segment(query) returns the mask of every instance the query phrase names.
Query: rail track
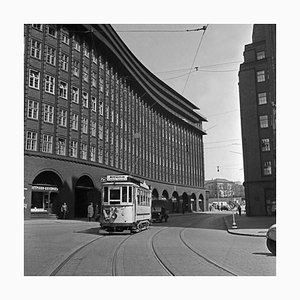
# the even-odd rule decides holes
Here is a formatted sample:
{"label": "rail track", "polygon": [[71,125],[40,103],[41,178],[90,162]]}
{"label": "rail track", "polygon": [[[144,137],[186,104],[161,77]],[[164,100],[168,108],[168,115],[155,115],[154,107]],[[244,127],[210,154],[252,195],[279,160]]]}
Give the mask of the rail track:
{"label": "rail track", "polygon": [[[216,274],[221,273],[233,276],[237,276],[239,275],[223,266],[205,255],[199,249],[195,249],[184,237],[184,232],[190,227],[191,227],[197,223],[192,223],[185,226],[180,230],[175,235],[181,243],[180,250],[187,253],[186,257],[188,258],[190,262],[197,256],[197,262],[203,266],[207,265],[216,270]],[[163,253],[159,247],[158,241],[160,235],[166,233],[167,230],[174,229],[174,227],[164,227],[159,229],[149,236],[149,243],[148,249],[163,270],[164,273],[168,276],[181,276],[180,267],[176,264],[176,260],[172,263],[168,258],[168,253]],[[111,254],[108,253],[107,259],[111,260],[111,270],[108,267],[106,275],[117,276],[123,275],[122,270],[118,270],[118,259],[120,251],[125,244],[140,234],[130,234],[122,237],[120,241],[115,240],[116,243]],[[111,233],[97,237],[81,246],[70,253],[67,257],[54,268],[50,274],[50,276],[56,276],[60,273],[63,274],[63,269],[74,259],[76,255],[85,250],[89,246],[90,246],[101,239],[108,239],[112,237]],[[141,274],[133,274],[138,276]],[[152,227],[148,232],[155,227]],[[122,236],[116,235],[120,238]]]}

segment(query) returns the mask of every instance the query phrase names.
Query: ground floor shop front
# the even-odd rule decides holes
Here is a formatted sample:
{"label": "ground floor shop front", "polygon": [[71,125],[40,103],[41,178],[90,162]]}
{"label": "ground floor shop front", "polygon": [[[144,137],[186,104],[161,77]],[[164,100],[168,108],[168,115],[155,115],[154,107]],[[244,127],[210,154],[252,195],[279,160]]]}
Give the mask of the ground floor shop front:
{"label": "ground floor shop front", "polygon": [[271,181],[250,182],[244,182],[245,189],[246,211],[248,216],[267,216],[276,215],[276,184],[275,180]]}
{"label": "ground floor shop front", "polygon": [[[24,218],[28,219],[36,217],[41,218],[61,218],[65,216],[67,218],[87,218],[87,206],[92,203],[94,207],[95,216],[100,209],[101,203],[102,178],[111,174],[119,174],[118,170],[95,166],[83,163],[65,160],[60,160],[35,156],[25,156],[24,163]],[[196,211],[203,211],[207,210],[207,206],[204,189],[186,186],[178,186],[163,182],[152,181],[145,178],[141,178],[151,186],[153,199],[164,199],[169,202],[170,213],[175,212],[182,213]],[[66,213],[64,214],[63,206],[67,207]]]}

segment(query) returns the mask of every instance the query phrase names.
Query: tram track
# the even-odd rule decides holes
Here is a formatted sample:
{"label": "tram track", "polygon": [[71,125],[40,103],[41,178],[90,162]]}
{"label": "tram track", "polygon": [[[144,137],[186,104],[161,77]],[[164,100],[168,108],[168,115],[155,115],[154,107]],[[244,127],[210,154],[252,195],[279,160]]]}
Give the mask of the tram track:
{"label": "tram track", "polygon": [[[149,232],[148,241],[148,248],[151,252],[155,260],[163,270],[163,273],[169,276],[181,276],[188,275],[188,271],[182,269],[182,262],[177,262],[177,260],[169,256],[164,247],[172,247],[167,240],[165,244],[160,242],[171,236],[171,241],[173,237],[179,241],[173,245],[176,247],[181,244],[178,248],[170,248],[176,251],[177,255],[185,260],[192,269],[194,264],[194,274],[201,276],[201,267],[212,270],[212,274],[220,274],[234,276],[239,275],[205,255],[199,249],[194,247],[189,243],[184,234],[189,228],[197,227],[199,221],[191,223],[187,224],[184,228],[169,227],[157,228],[155,232],[151,233],[147,230]],[[102,266],[107,266],[99,269],[92,274],[110,276],[124,276],[125,273],[129,273],[124,264],[124,258],[120,253],[126,249],[125,245],[129,240],[141,235],[133,234],[123,236],[119,234],[117,235],[108,234],[99,236],[84,244],[68,254],[58,265],[53,267],[50,276],[55,276],[64,274],[78,259],[78,255],[82,255],[86,251],[91,251],[86,248],[101,239],[111,239],[111,246],[105,248],[106,243],[99,243],[98,252],[106,251],[106,256],[102,258]],[[142,274],[138,272],[133,274],[137,276]],[[166,231],[170,230],[170,236]],[[195,268],[198,263],[199,269]],[[76,275],[73,271],[72,275]]]}
{"label": "tram track", "polygon": [[188,229],[187,228],[184,228],[180,231],[179,235],[181,242],[192,252],[205,261],[209,264],[233,276],[237,276],[239,275],[235,273],[222,266],[216,262],[204,255],[200,253],[199,254],[199,250],[195,250],[192,246],[185,241],[183,237],[183,232]]}
{"label": "tram track", "polygon": [[133,235],[130,235],[128,236],[120,242],[113,254],[112,261],[112,276],[118,276],[117,259],[117,257],[122,245],[126,243],[125,242],[131,238],[132,238]]}
{"label": "tram track", "polygon": [[62,262],[61,262],[50,272],[50,276],[56,276],[67,264],[73,257],[88,246],[102,238],[106,237],[104,236],[98,236],[98,237],[82,245],[81,246],[74,250],[65,257]]}
{"label": "tram track", "polygon": [[155,250],[154,240],[157,235],[163,231],[169,228],[167,227],[160,230],[153,235],[151,239],[151,247],[152,253],[154,257],[160,265],[165,271],[168,275],[173,276],[175,276],[175,274],[163,261],[160,257],[156,249]]}
{"label": "tram track", "polygon": [[[188,251],[193,253],[194,254],[198,257],[201,264],[207,264],[220,271],[231,276],[237,276],[239,275],[204,255],[197,249],[197,250],[192,247],[186,240],[184,237],[184,233],[188,228],[192,227],[197,224],[198,224],[198,220],[197,222],[194,222],[187,225],[179,231],[178,236],[181,242]],[[169,266],[167,265],[170,265],[164,262],[166,259],[163,255],[158,253],[157,249],[155,249],[155,244],[154,240],[158,238],[159,234],[163,233],[166,230],[170,228],[168,227],[162,229],[155,233],[152,237],[151,244],[152,252],[155,258],[166,272],[168,275],[173,276],[181,276],[181,274],[178,274],[175,267]]]}

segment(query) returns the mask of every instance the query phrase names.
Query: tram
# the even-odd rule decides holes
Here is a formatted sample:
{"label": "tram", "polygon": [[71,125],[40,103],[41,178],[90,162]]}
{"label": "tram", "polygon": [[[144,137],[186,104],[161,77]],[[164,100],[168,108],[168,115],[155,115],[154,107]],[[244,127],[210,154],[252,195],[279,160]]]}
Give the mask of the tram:
{"label": "tram", "polygon": [[103,186],[102,203],[100,217],[100,224],[101,228],[109,232],[121,232],[125,230],[129,230],[134,233],[147,229],[149,227],[151,219],[151,201],[152,193],[150,187],[143,181],[129,175],[108,175],[102,179]]}

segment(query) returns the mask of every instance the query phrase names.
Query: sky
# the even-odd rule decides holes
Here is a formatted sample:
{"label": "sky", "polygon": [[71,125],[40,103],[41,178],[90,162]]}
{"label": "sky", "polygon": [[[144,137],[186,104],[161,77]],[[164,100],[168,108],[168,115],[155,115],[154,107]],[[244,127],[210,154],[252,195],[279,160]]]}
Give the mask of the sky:
{"label": "sky", "polygon": [[[199,108],[201,114],[207,118],[208,122],[203,122],[203,127],[207,134],[204,138],[204,149],[205,179],[222,178],[233,181],[244,181],[239,103],[238,76],[239,65],[243,62],[243,56],[244,46],[252,42],[252,24],[209,24],[206,30],[192,31],[187,30],[203,28],[206,24],[173,23],[165,24],[112,24],[117,33],[137,58],[155,75]],[[219,172],[216,170],[219,165]]]}

